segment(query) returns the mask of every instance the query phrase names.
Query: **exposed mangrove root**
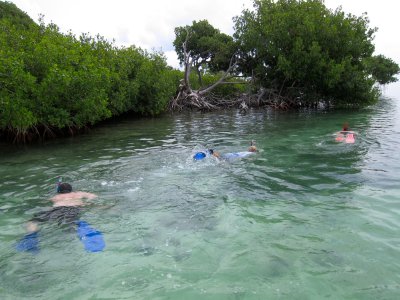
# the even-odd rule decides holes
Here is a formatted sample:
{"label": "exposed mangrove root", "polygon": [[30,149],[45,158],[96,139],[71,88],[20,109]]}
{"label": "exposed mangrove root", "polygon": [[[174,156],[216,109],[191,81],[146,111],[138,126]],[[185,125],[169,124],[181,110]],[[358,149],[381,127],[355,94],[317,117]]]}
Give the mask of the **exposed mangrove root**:
{"label": "exposed mangrove root", "polygon": [[[302,106],[298,99],[290,96],[283,93],[283,85],[278,89],[270,89],[260,88],[257,93],[249,94],[243,94],[227,99],[212,93],[216,87],[222,84],[233,83],[225,81],[232,73],[237,63],[235,59],[235,55],[232,56],[228,68],[216,82],[207,87],[197,90],[193,90],[189,79],[193,61],[192,61],[190,53],[187,48],[187,44],[189,35],[188,31],[183,47],[184,61],[184,77],[181,81],[177,90],[175,97],[171,99],[168,105],[168,110],[172,112],[177,111],[181,111],[185,109],[196,109],[202,111],[208,111],[226,108],[237,108],[244,112],[253,107],[262,107],[266,106],[281,110],[286,110]],[[293,85],[289,90],[294,90]]]}
{"label": "exposed mangrove root", "polygon": [[60,129],[48,126],[49,125],[41,125],[37,126],[33,126],[27,129],[22,129],[8,128],[0,131],[0,140],[2,141],[9,142],[15,144],[26,144],[34,142],[41,142],[52,139],[60,137],[68,137],[73,136],[77,134],[84,133],[89,131],[89,127],[85,126],[80,128],[76,127],[71,127]]}
{"label": "exposed mangrove root", "polygon": [[267,107],[278,110],[287,110],[302,107],[316,107],[319,101],[303,103],[303,104],[296,99],[283,95],[278,91],[270,89],[260,89],[257,93],[249,94],[242,94],[230,99],[220,97],[211,93],[205,95],[195,91],[190,91],[189,94],[183,85],[180,85],[180,89],[174,98],[169,103],[168,108],[170,112],[196,109],[202,111],[209,111],[221,109],[234,108],[238,109],[242,112],[244,112],[251,108]]}

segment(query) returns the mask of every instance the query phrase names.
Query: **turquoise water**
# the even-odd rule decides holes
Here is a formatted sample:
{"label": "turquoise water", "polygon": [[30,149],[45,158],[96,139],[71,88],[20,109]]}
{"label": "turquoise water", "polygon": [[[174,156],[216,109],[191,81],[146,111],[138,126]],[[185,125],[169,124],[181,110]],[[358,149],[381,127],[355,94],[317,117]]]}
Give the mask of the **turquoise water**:
{"label": "turquoise water", "polygon": [[[23,147],[0,146],[0,299],[343,299],[398,299],[400,294],[400,223],[399,188],[400,105],[393,99],[383,99],[378,105],[358,111],[319,111],[279,112],[256,110],[243,115],[235,111],[206,114],[190,114],[105,124],[82,136]],[[15,242],[25,234],[24,224],[33,214],[49,207],[57,176],[71,183],[74,189],[97,193],[99,197],[83,210],[82,218],[104,234],[106,248],[101,253],[86,253],[75,233],[50,223],[42,225],[40,233],[40,252],[35,255],[14,251]],[[191,156],[196,149],[212,147],[221,153],[244,151],[253,138],[261,152],[249,157],[229,162],[222,162],[212,159],[193,163]],[[335,143],[333,133],[339,129],[345,120],[357,134],[356,144]]]}

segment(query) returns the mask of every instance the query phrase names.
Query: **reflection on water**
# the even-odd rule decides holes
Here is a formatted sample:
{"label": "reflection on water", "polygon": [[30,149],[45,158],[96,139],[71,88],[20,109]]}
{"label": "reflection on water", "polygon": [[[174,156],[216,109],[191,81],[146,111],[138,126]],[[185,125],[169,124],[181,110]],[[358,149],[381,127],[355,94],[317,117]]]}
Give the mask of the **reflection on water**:
{"label": "reflection on water", "polygon": [[[93,130],[90,134],[21,148],[1,145],[0,172],[0,293],[4,298],[79,299],[97,298],[178,299],[263,299],[267,298],[302,299],[319,299],[325,297],[336,299],[395,299],[399,292],[399,230],[398,187],[399,164],[396,159],[400,137],[399,108],[393,100],[384,100],[379,105],[360,111],[317,112],[313,111],[291,112],[253,111],[245,115],[233,112],[168,116],[152,119],[111,123]],[[24,224],[35,213],[47,208],[58,176],[73,184],[74,189],[93,192],[99,195],[98,200],[84,209],[82,218],[104,233],[107,248],[101,253],[86,253],[74,232],[68,232],[50,223],[43,226],[40,232],[40,252],[36,255],[15,252],[14,244],[24,233]],[[246,151],[250,140],[256,140],[260,151],[254,156],[232,161],[220,161],[214,158],[196,161],[191,158],[197,148],[212,148],[221,153]],[[346,120],[357,133],[356,144],[335,143],[333,134]]]}

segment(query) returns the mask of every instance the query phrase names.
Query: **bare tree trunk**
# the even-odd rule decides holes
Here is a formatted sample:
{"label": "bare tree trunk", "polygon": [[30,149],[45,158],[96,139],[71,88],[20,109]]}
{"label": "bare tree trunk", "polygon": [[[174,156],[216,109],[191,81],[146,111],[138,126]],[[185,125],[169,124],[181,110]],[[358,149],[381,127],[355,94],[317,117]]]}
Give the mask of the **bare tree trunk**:
{"label": "bare tree trunk", "polygon": [[[194,107],[202,110],[206,110],[217,109],[217,106],[213,104],[208,100],[206,95],[208,94],[219,85],[225,83],[225,80],[228,76],[236,64],[234,61],[234,57],[233,55],[230,61],[230,64],[227,70],[218,81],[208,87],[197,90],[192,90],[190,83],[190,73],[192,68],[193,62],[190,56],[190,51],[187,51],[187,43],[189,36],[189,31],[183,44],[184,56],[184,79],[180,84],[176,96],[169,102],[169,110],[173,111],[176,110],[181,110],[185,107]],[[197,70],[201,86],[202,86],[200,70],[197,67]]]}

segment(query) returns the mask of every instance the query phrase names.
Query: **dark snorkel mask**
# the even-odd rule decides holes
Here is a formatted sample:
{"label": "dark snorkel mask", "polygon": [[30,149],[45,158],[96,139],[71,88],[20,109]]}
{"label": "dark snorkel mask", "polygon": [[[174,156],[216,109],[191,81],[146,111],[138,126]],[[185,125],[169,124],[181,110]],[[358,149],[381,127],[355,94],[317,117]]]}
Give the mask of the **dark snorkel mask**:
{"label": "dark snorkel mask", "polygon": [[62,179],[60,176],[57,183],[56,192],[59,193],[68,193],[72,192],[72,186],[70,184],[66,183],[62,183]]}

